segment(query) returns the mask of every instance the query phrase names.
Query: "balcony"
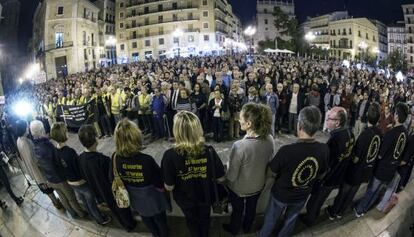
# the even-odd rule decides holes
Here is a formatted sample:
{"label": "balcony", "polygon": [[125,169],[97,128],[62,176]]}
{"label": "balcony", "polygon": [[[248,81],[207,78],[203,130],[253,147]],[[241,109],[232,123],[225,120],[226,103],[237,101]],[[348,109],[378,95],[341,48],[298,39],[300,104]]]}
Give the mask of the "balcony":
{"label": "balcony", "polygon": [[189,17],[191,18],[186,18],[168,19],[164,19],[162,23],[160,23],[159,24],[158,19],[155,19],[146,23],[142,24],[137,24],[135,27],[131,25],[128,24],[124,27],[127,29],[134,29],[143,27],[147,27],[156,25],[160,25],[172,23],[190,21],[197,21],[200,19],[197,17]]}
{"label": "balcony", "polygon": [[352,49],[352,47],[348,45],[333,45],[335,46],[331,46],[331,48],[338,49]]}
{"label": "balcony", "polygon": [[154,9],[153,11],[143,12],[139,12],[135,14],[135,15],[131,13],[126,15],[126,19],[131,18],[133,18],[143,16],[149,16],[153,14],[165,14],[169,12],[176,11],[194,10],[197,10],[198,8],[198,6],[192,6],[188,7],[176,8],[171,7],[165,8],[161,11],[158,11],[158,9]]}
{"label": "balcony", "polygon": [[166,3],[171,1],[169,0],[154,0],[150,1],[146,0],[145,1],[141,1],[131,2],[130,4],[126,4],[125,6],[128,10],[128,8],[138,7],[136,6],[143,7],[158,3],[158,4],[160,3],[164,3],[164,2]]}
{"label": "balcony", "polygon": [[73,45],[73,41],[69,41],[67,42],[62,42],[64,43],[60,45],[54,44],[46,45],[45,48],[45,52],[46,52],[57,49],[62,49],[70,47],[74,46]]}
{"label": "balcony", "polygon": [[[172,31],[168,32],[151,32],[148,34],[138,34],[134,36],[135,35],[130,36],[125,39],[129,40],[141,39],[143,38],[159,36],[168,35],[170,35],[174,32]],[[196,28],[192,29],[187,29],[183,31],[186,33],[195,33],[195,32],[199,33],[200,31],[200,29],[199,28]]]}
{"label": "balcony", "polygon": [[97,22],[97,18],[95,17],[89,17],[84,15],[83,18],[83,19],[94,22],[95,24]]}

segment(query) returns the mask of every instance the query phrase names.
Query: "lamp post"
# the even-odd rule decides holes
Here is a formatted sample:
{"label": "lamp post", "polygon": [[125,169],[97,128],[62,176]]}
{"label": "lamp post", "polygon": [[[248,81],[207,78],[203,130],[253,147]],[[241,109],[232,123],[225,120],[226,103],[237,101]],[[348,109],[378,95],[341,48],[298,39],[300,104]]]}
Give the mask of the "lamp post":
{"label": "lamp post", "polygon": [[365,51],[368,47],[367,43],[365,41],[361,41],[358,46],[361,50],[362,51],[361,56],[361,62],[363,65],[364,59],[365,54],[364,56]]}
{"label": "lamp post", "polygon": [[[112,36],[110,36],[105,42],[105,46],[106,46],[110,47],[112,52],[115,52],[114,47],[116,46],[117,40]],[[112,58],[111,59],[111,63],[113,64],[114,62]],[[111,53],[111,55],[115,55],[113,54]]]}
{"label": "lamp post", "polygon": [[[315,39],[316,38],[315,34],[311,31],[310,31],[305,35],[305,39],[308,43],[310,47],[311,45],[311,44]],[[313,57],[312,52],[311,53],[311,57]],[[306,56],[305,57],[306,59]]]}
{"label": "lamp post", "polygon": [[173,31],[173,34],[172,32],[173,37],[179,39],[177,40],[178,50],[178,57],[180,57],[180,36],[181,38],[184,34],[184,33],[181,29],[177,28]]}
{"label": "lamp post", "polygon": [[253,26],[249,26],[244,30],[244,34],[250,37],[251,38],[251,42],[249,50],[249,55],[251,58],[253,43],[253,36],[256,32],[256,28]]}
{"label": "lamp post", "polygon": [[375,55],[376,59],[375,64],[376,68],[378,65],[379,56],[380,50],[377,48],[379,47],[374,47],[372,50],[372,51]]}

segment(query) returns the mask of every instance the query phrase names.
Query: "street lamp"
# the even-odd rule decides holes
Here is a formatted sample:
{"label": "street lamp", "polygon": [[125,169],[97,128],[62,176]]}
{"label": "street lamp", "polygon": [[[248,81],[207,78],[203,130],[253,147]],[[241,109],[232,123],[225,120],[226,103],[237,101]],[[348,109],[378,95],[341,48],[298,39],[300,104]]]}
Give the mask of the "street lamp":
{"label": "street lamp", "polygon": [[361,63],[363,63],[364,59],[364,55],[365,51],[368,47],[367,43],[365,41],[361,41],[358,46],[361,50],[362,51],[361,58]]}
{"label": "street lamp", "polygon": [[177,40],[178,50],[178,57],[180,57],[180,36],[181,38],[184,34],[184,33],[181,29],[177,28],[173,31],[173,34],[172,32],[173,37],[179,39]]}
{"label": "street lamp", "polygon": [[251,43],[249,51],[250,58],[251,56],[253,44],[253,36],[256,32],[256,28],[253,26],[249,26],[244,30],[244,34],[251,37]]}
{"label": "street lamp", "polygon": [[[305,36],[305,40],[307,41],[310,46],[311,46],[311,43],[316,39],[316,35],[311,31],[309,31]],[[313,57],[312,52],[311,53],[311,57]],[[305,57],[306,59],[306,56]]]}
{"label": "street lamp", "polygon": [[378,63],[380,50],[379,51],[378,47],[374,47],[372,50],[373,54],[374,53],[376,57],[376,63],[375,61],[377,67]]}

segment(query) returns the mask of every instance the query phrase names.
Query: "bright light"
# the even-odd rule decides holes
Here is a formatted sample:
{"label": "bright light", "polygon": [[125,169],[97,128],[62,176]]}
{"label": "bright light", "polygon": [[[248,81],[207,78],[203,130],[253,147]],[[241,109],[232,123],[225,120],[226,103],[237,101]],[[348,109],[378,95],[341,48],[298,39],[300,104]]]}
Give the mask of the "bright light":
{"label": "bright light", "polygon": [[27,69],[24,75],[24,78],[28,78],[30,79],[38,73],[40,72],[40,65],[37,63],[33,63],[35,64],[30,65]]}
{"label": "bright light", "polygon": [[117,41],[113,36],[111,36],[105,41],[105,45],[108,46],[112,46],[116,45]]}
{"label": "bright light", "polygon": [[21,84],[23,83],[23,79],[21,78],[18,79],[20,85]]}
{"label": "bright light", "polygon": [[367,43],[365,41],[361,41],[358,46],[360,48],[363,50],[367,49],[368,47]]}
{"label": "bright light", "polygon": [[173,37],[181,37],[185,34],[184,33],[181,29],[177,28],[173,31],[173,34],[172,32]]}
{"label": "bright light", "polygon": [[33,106],[29,103],[25,101],[21,101],[19,102],[18,102],[14,105],[13,110],[15,114],[21,117],[25,117],[33,113]]}
{"label": "bright light", "polygon": [[314,33],[310,31],[305,35],[305,37],[306,41],[310,42],[314,40],[315,40],[316,37]]}
{"label": "bright light", "polygon": [[350,62],[347,60],[343,60],[342,65],[343,66],[347,67],[348,69],[350,66]]}
{"label": "bright light", "polygon": [[402,82],[404,79],[404,77],[401,71],[399,71],[396,75],[397,80],[398,82]]}
{"label": "bright light", "polygon": [[253,26],[249,26],[244,30],[244,34],[249,36],[253,36],[256,32],[256,28]]}
{"label": "bright light", "polygon": [[380,53],[380,49],[379,51],[378,47],[374,47],[372,50],[373,53],[378,54]]}

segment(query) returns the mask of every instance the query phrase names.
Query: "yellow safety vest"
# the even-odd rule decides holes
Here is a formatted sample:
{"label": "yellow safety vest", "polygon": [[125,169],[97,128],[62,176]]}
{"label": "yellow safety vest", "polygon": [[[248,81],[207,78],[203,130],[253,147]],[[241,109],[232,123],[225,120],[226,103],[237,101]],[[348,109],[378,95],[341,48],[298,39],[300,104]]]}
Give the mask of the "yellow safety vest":
{"label": "yellow safety vest", "polygon": [[110,95],[111,101],[111,113],[115,115],[118,115],[120,112],[120,106],[119,102],[120,98],[120,94],[116,93],[115,95]]}
{"label": "yellow safety vest", "polygon": [[58,98],[58,105],[66,105],[67,102],[66,97],[60,97],[62,98]]}

